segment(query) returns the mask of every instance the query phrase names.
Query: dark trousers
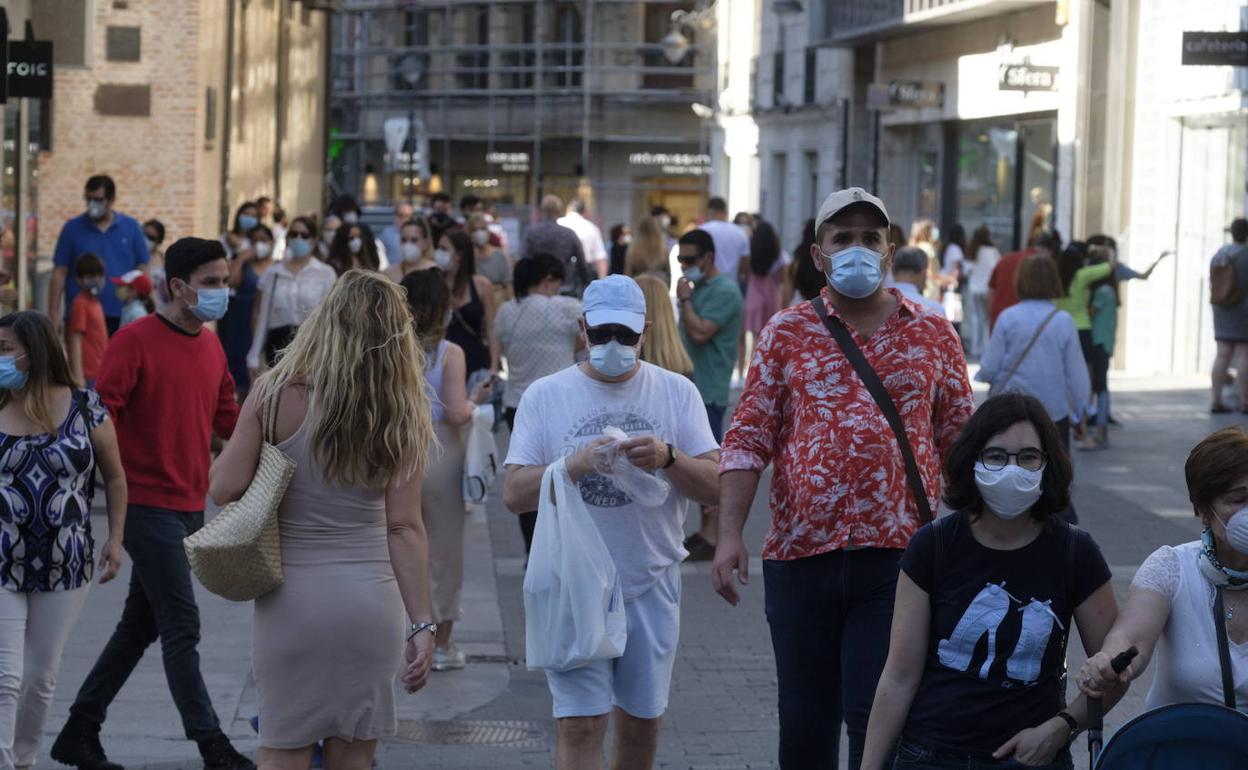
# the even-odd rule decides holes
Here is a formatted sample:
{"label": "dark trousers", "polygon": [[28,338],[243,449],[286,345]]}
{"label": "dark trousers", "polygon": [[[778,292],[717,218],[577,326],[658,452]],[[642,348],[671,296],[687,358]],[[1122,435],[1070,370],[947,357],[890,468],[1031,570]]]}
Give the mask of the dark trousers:
{"label": "dark trousers", "polygon": [[997,769],[1030,767],[1034,770],[1073,770],[1073,761],[1069,748],[1060,751],[1051,763],[1043,766],[1026,766],[1012,757],[1004,760],[982,759],[943,753],[926,747],[903,740],[899,745],[893,770],[997,770]]}
{"label": "dark trousers", "polygon": [[707,414],[713,436],[717,444],[722,444],[723,440],[723,427],[726,410],[726,406],[717,404],[705,404]]}
{"label": "dark trousers", "polygon": [[[537,511],[522,513],[518,515],[519,523],[525,545],[526,556],[530,552],[536,524]],[[517,409],[513,408],[505,408],[503,417],[508,427],[509,435],[514,429],[514,423]]]}
{"label": "dark trousers", "polygon": [[849,737],[849,769],[860,767],[870,710],[887,655],[901,549],[871,549],[836,551],[791,561],[764,561],[763,570],[766,614],[771,633],[778,675],[780,736],[779,760],[781,768],[792,770],[834,769],[838,766],[840,726],[844,719]]}
{"label": "dark trousers", "polygon": [[120,316],[106,316],[105,319],[107,333],[110,337],[117,332],[120,327]]}
{"label": "dark trousers", "polygon": [[117,626],[70,708],[70,715],[96,725],[103,724],[108,708],[148,648],[159,637],[166,677],[187,737],[198,742],[221,734],[220,725],[201,674],[197,645],[200,639],[200,620],[193,590],[193,580],[182,540],[203,526],[204,512],[183,513],[130,504],[124,531],[125,547],[133,562],[129,593]]}

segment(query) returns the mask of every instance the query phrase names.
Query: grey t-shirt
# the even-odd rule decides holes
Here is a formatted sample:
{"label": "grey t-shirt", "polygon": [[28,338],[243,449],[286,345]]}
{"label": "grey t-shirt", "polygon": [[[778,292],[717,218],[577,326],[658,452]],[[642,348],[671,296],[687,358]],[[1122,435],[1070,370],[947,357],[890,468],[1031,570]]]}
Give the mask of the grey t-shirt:
{"label": "grey t-shirt", "polygon": [[507,362],[508,380],[503,399],[504,408],[516,408],[527,388],[539,379],[573,365],[576,340],[579,335],[580,302],[570,297],[548,297],[538,294],[531,294],[523,298],[504,302],[494,321],[495,334]]}
{"label": "grey t-shirt", "polygon": [[[617,426],[632,437],[653,434],[689,456],[698,456],[717,449],[699,392],[689,379],[644,362],[636,374],[622,383],[606,383],[595,380],[575,365],[533,383],[520,401],[506,465],[546,466],[600,437],[605,426]],[[609,476],[589,474],[578,482],[581,495],[616,565],[626,601],[645,593],[671,564],[681,562],[687,555],[682,543],[684,522],[690,502],[673,489],[661,507],[641,507],[613,484]]]}

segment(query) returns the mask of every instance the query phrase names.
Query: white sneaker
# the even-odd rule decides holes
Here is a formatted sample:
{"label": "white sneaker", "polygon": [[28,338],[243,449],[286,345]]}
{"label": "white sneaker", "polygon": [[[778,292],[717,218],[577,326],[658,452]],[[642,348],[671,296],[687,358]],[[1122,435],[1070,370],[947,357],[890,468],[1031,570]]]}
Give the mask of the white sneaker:
{"label": "white sneaker", "polygon": [[433,655],[432,666],[432,671],[446,671],[463,669],[466,664],[466,655],[452,642],[444,649],[436,647]]}

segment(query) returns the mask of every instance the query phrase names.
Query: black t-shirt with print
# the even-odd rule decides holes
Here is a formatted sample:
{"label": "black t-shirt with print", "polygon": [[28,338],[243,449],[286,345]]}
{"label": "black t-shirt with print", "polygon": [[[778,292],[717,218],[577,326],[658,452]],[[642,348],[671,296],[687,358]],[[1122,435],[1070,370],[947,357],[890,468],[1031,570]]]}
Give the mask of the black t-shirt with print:
{"label": "black t-shirt with print", "polygon": [[986,758],[1016,733],[1052,718],[1062,708],[1066,645],[1074,609],[1112,577],[1098,546],[1088,534],[1054,517],[1032,544],[1006,552],[985,547],[973,538],[968,515],[956,513],[920,528],[902,557],[901,570],[931,597],[932,614],[926,667],[903,730],[906,740],[938,750]]}

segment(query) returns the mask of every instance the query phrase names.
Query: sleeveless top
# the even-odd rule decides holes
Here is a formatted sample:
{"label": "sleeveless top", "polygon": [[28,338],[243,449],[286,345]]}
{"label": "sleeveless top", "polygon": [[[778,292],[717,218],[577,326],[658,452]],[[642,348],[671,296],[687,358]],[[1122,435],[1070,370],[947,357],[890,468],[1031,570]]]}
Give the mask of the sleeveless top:
{"label": "sleeveless top", "polygon": [[490,354],[485,338],[485,309],[475,286],[475,282],[470,280],[468,285],[470,293],[470,301],[454,311],[446,335],[446,340],[458,345],[464,350],[466,366],[466,375],[470,377],[476,371],[490,368]]}
{"label": "sleeveless top", "polygon": [[[1212,610],[1215,594],[1214,587],[1201,573],[1198,564],[1201,544],[1198,540],[1173,547],[1164,546],[1148,558],[1133,581],[1134,585],[1161,593],[1170,599],[1170,614],[1153,658],[1157,662],[1155,679],[1147,696],[1145,708],[1151,710],[1168,704],[1193,702],[1223,704],[1222,677]],[[1248,714],[1248,642],[1240,644],[1228,639],[1238,709]]]}
{"label": "sleeveless top", "polygon": [[445,359],[445,353],[449,344],[445,339],[440,342],[425,371],[425,388],[431,407],[431,420],[435,423],[441,422],[444,418],[445,408],[440,395],[443,382],[443,374]]}
{"label": "sleeveless top", "polygon": [[94,547],[90,518],[92,479],[95,469],[95,455],[89,434],[109,417],[95,390],[74,390],[67,415],[55,434],[44,433],[18,436],[0,434],[0,588],[20,592],[43,592],[73,590],[91,581]]}

